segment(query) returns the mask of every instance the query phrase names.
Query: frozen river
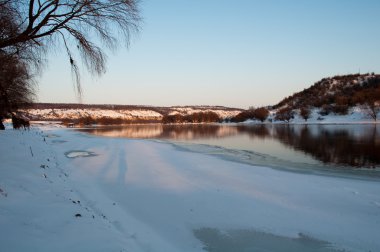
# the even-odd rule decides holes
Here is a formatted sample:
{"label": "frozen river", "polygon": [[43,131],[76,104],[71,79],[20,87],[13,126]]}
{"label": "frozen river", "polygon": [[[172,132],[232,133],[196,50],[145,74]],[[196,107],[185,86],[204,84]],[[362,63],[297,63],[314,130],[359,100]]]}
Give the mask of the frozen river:
{"label": "frozen river", "polygon": [[[107,167],[96,162],[91,162],[92,167],[101,167],[98,174],[95,168],[86,171],[99,177],[109,195],[132,215],[150,227],[153,231],[179,251],[195,251],[199,249],[194,237],[202,244],[201,248],[207,251],[376,251],[380,249],[380,244],[377,235],[380,225],[379,140],[379,131],[375,125],[338,125],[312,126],[266,125],[246,126],[208,125],[137,125],[125,127],[111,127],[81,130],[104,137],[88,138],[84,143],[91,141],[102,142],[96,148],[92,147],[91,151],[110,158]],[[154,141],[134,140],[130,138],[149,139]],[[75,163],[80,167],[86,164]],[[91,157],[95,160],[101,157]]]}
{"label": "frozen river", "polygon": [[208,125],[167,125],[154,124],[150,125],[138,125],[90,128],[80,130],[101,136],[165,140],[174,143],[180,147],[192,151],[223,155],[236,161],[241,161],[253,164],[262,164],[281,167],[288,166],[298,167],[302,169],[313,169],[313,168],[342,170],[346,172],[352,170],[358,174],[365,174],[377,177],[380,164],[380,127],[373,125],[222,125],[218,124]]}

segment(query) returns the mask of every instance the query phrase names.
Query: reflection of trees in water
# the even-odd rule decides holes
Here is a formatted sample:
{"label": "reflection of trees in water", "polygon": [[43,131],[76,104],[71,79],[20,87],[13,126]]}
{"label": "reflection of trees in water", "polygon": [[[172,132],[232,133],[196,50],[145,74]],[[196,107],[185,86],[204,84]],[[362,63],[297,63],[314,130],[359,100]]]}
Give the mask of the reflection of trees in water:
{"label": "reflection of trees in water", "polygon": [[123,126],[119,126],[111,127],[113,126],[106,127],[102,127],[89,129],[79,130],[82,131],[88,132],[92,134],[103,136],[111,137],[115,137],[138,138],[155,138],[159,137],[162,133],[163,129],[162,130],[162,125],[158,124],[154,124],[150,125],[143,125]]}
{"label": "reflection of trees in water", "polygon": [[181,125],[164,125],[163,132],[160,137],[161,138],[171,139],[184,140],[202,139],[209,138],[217,138],[224,137],[237,134],[237,130],[233,127],[220,125],[194,124],[185,124]]}
{"label": "reflection of trees in water", "polygon": [[87,129],[81,130],[97,135],[115,137],[138,138],[152,138],[165,139],[188,140],[198,139],[217,138],[225,137],[238,134],[237,128],[223,125],[197,124],[176,124],[170,125],[154,124],[151,125],[133,125],[113,127],[96,128],[92,129]]}
{"label": "reflection of trees in water", "polygon": [[236,126],[211,124],[191,124],[165,125],[155,124],[153,125],[132,125],[125,127],[92,129],[89,132],[99,135],[117,137],[140,138],[159,138],[164,139],[187,140],[218,138],[243,134],[247,135],[252,139],[256,138],[261,139],[269,138],[277,140],[286,145],[310,155],[316,159],[326,163],[333,163],[361,167],[380,166],[380,128],[374,125],[352,126],[319,126],[313,125],[309,126],[303,125],[242,125]]}
{"label": "reflection of trees in water", "polygon": [[246,133],[251,138],[258,138],[262,139],[271,136],[271,132],[267,126],[262,124],[260,125],[252,125],[248,126],[242,125],[237,126],[237,129],[239,133]]}
{"label": "reflection of trees in water", "polygon": [[380,164],[380,129],[374,125],[358,126],[365,127],[365,132],[353,132],[346,128],[337,128],[340,126],[310,126],[304,125],[300,126],[294,125],[249,125],[247,126],[237,126],[238,132],[247,134],[252,138],[274,138],[286,145],[310,155],[316,159],[326,163],[331,163],[361,167],[372,167]]}
{"label": "reflection of trees in water", "polygon": [[322,127],[318,127],[318,134],[313,134],[311,131],[309,126],[304,126],[298,130],[296,127],[288,126],[275,126],[275,137],[285,144],[293,147],[294,149],[302,151],[325,163],[333,163],[353,166],[358,167],[372,167],[380,164],[380,136],[379,131],[376,126],[369,126],[365,133],[356,136],[347,129],[330,129]]}

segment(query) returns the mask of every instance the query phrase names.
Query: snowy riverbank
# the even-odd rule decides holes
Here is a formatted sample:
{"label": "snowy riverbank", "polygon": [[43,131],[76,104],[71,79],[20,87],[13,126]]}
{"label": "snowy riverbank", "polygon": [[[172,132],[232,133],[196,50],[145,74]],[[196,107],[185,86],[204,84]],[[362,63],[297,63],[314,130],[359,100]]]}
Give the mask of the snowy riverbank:
{"label": "snowy riverbank", "polygon": [[376,251],[380,249],[380,242],[377,236],[380,225],[380,181],[341,178],[294,173],[227,161],[199,153],[180,151],[171,145],[152,141],[94,137],[71,130],[48,127],[50,128],[35,128],[29,131],[0,130],[0,237],[1,251],[200,251],[204,248],[210,251],[240,251],[244,250],[253,251],[259,246],[270,251],[283,251],[289,247],[291,251],[339,251],[334,248],[350,251]]}
{"label": "snowy riverbank", "polygon": [[[309,117],[306,121],[301,115],[299,110],[294,110],[293,117],[290,121],[281,121],[275,120],[277,110],[271,110],[269,115],[264,123],[275,124],[304,124],[309,125],[318,124],[322,125],[331,124],[376,124],[380,123],[380,120],[374,120],[369,114],[369,110],[360,106],[355,106],[347,110],[349,111],[344,115],[339,114],[331,113],[327,115],[321,115],[320,109],[316,108],[311,109]],[[248,120],[243,123],[254,124],[260,124],[261,122],[257,120]],[[378,112],[377,119],[380,115]]]}

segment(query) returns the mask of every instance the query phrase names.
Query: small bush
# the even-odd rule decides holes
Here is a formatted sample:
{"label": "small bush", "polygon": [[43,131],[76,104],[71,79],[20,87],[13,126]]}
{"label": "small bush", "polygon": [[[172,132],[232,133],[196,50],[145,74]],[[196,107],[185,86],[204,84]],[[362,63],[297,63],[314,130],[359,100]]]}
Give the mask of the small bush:
{"label": "small bush", "polygon": [[288,122],[292,119],[294,118],[294,112],[290,107],[286,107],[277,111],[276,115],[275,116],[275,120],[284,121]]}
{"label": "small bush", "polygon": [[166,124],[175,123],[205,123],[220,122],[221,118],[215,112],[209,111],[205,111],[207,112],[199,112],[187,115],[173,114],[175,115],[165,115],[162,120],[162,123]]}
{"label": "small bush", "polygon": [[310,116],[311,112],[309,108],[305,107],[302,107],[300,110],[300,116],[306,121],[308,121],[306,120],[310,118]]}
{"label": "small bush", "polygon": [[329,115],[332,111],[332,106],[327,104],[323,104],[319,112],[320,115],[325,116]]}
{"label": "small bush", "polygon": [[78,123],[81,125],[88,125],[95,124],[97,123],[95,119],[90,116],[85,116],[87,117],[83,117],[79,119]]}
{"label": "small bush", "polygon": [[253,111],[253,118],[254,118],[261,121],[262,122],[264,122],[267,118],[269,114],[269,113],[268,109],[267,109],[263,107],[259,108],[258,108]]}
{"label": "small bush", "polygon": [[347,115],[348,113],[349,106],[347,104],[345,105],[333,105],[332,108],[332,112],[336,113],[337,114],[343,115]]}
{"label": "small bush", "polygon": [[247,111],[243,111],[236,115],[235,117],[231,118],[231,121],[234,122],[238,123],[239,122],[243,122],[250,119],[254,119],[255,118],[254,114],[254,110],[245,110]]}

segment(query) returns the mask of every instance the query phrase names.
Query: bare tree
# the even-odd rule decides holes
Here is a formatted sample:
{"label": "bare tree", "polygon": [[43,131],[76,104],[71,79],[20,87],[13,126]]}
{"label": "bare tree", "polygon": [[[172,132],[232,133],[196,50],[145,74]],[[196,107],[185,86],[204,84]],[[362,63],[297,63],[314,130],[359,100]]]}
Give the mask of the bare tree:
{"label": "bare tree", "polygon": [[307,107],[301,107],[300,111],[300,115],[306,122],[307,120],[308,119],[309,119],[311,112],[309,108]]}
{"label": "bare tree", "polygon": [[[12,112],[15,112],[21,104],[32,102],[34,95],[34,87],[33,76],[35,72],[40,64],[40,57],[39,50],[35,50],[35,45],[30,42],[17,44],[16,46],[8,47],[0,49],[0,129],[5,129],[5,128],[1,120],[12,117],[14,118],[18,117]],[[0,41],[3,41],[3,39],[14,35],[17,31],[19,26],[17,22],[19,16],[18,16],[17,12],[12,6],[10,1],[0,0]]]}
{"label": "bare tree", "polygon": [[362,95],[364,100],[363,105],[365,113],[370,117],[376,121],[377,121],[378,115],[380,112],[380,87],[378,88],[369,90],[366,92],[364,92],[360,95]]}
{"label": "bare tree", "polygon": [[370,116],[373,120],[377,121],[378,115],[380,112],[380,102],[376,101],[367,101],[364,106],[365,107],[365,111],[368,116]]}
{"label": "bare tree", "polygon": [[[0,9],[7,13],[12,17],[12,21],[15,25],[10,27],[0,23],[1,28],[0,35],[0,49],[10,54],[18,54],[21,48],[28,48],[32,47],[44,50],[49,46],[61,43],[64,47],[67,53],[69,62],[76,78],[77,90],[80,95],[81,92],[78,63],[74,55],[74,50],[78,50],[81,58],[90,72],[94,74],[100,75],[105,72],[106,56],[101,46],[111,49],[116,48],[120,39],[128,44],[131,32],[138,30],[138,24],[140,19],[137,8],[137,0],[0,0]],[[95,38],[99,43],[89,38]]]}
{"label": "bare tree", "polygon": [[278,120],[288,122],[292,119],[294,118],[294,112],[291,107],[285,107],[280,109],[276,112],[275,119],[276,120]]}
{"label": "bare tree", "polygon": [[22,60],[16,55],[8,55],[0,51],[0,63],[1,61],[0,70],[0,129],[4,129],[4,126],[1,121],[5,118],[10,116],[13,111],[17,110],[20,105],[27,103],[32,102],[34,97],[34,89],[32,76],[30,74],[29,66]]}

